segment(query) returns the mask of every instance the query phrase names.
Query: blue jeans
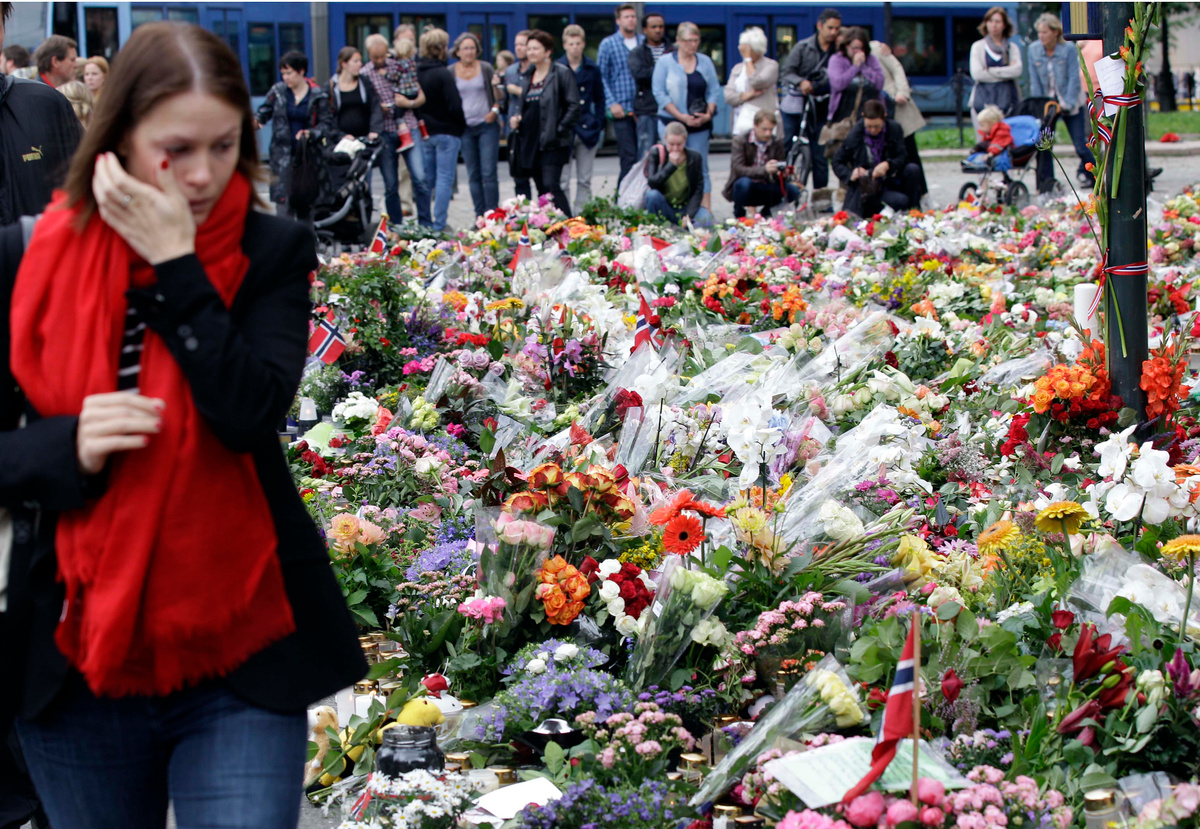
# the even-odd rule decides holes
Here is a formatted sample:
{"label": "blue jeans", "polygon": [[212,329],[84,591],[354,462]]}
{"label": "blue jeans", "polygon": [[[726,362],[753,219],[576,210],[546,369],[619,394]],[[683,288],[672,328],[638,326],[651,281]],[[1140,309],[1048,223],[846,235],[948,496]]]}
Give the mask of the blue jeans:
{"label": "blue jeans", "polygon": [[[669,203],[661,191],[651,188],[646,191],[645,202],[645,210],[665,217],[674,223],[679,223],[686,214],[685,208],[676,208]],[[707,208],[701,207],[691,221],[695,227],[710,227],[713,223],[713,216]]]}
{"label": "blue jeans", "polygon": [[[763,180],[742,176],[734,182],[732,196],[734,218],[743,218],[746,214],[745,206],[760,206],[764,216],[770,216],[772,208],[785,199],[777,179]],[[799,189],[794,183],[785,183],[787,201],[794,202],[799,196]]]}
{"label": "blue jeans", "polygon": [[76,678],[53,707],[33,721],[18,721],[17,728],[25,758],[52,825],[58,829],[163,829],[169,801],[173,803],[179,829],[295,827],[298,821],[307,742],[307,721],[304,713],[279,714],[247,703],[217,680],[163,698],[127,697],[117,699],[97,698]]}
{"label": "blue jeans", "polygon": [[[703,191],[706,195],[711,192],[711,184],[708,160],[709,146],[712,133],[710,129],[697,132],[689,132],[687,137],[686,146],[690,149],[695,150],[700,153],[703,164]],[[665,133],[666,125],[659,119],[657,127],[659,137],[665,140]]]}
{"label": "blue jeans", "polygon": [[612,120],[615,142],[619,158],[619,168],[618,185],[633,166],[638,157],[639,141],[637,130],[637,123],[632,116],[626,114],[626,118]]}
{"label": "blue jeans", "polygon": [[[402,220],[403,213],[399,196],[398,154],[399,136],[394,132],[386,132],[381,135],[383,149],[380,154],[378,164],[385,188],[385,208],[391,221],[398,223]],[[429,188],[424,173],[420,133],[415,131],[412,134],[414,145],[402,155],[408,167],[413,190],[413,201],[417,211],[418,222],[424,226],[431,226]]]}
{"label": "blue jeans", "polygon": [[431,136],[423,142],[422,147],[428,179],[433,185],[433,216],[432,229],[437,232],[443,231],[446,226],[449,205],[453,194],[454,181],[461,140],[458,136],[440,134]]}
{"label": "blue jeans", "polygon": [[482,123],[472,127],[467,127],[461,140],[461,148],[468,175],[470,191],[476,216],[482,216],[498,207],[499,201],[498,170],[498,160],[500,128],[498,123]]}
{"label": "blue jeans", "polygon": [[637,139],[637,161],[643,159],[652,146],[658,141],[658,118],[655,114],[637,115],[636,127]]}

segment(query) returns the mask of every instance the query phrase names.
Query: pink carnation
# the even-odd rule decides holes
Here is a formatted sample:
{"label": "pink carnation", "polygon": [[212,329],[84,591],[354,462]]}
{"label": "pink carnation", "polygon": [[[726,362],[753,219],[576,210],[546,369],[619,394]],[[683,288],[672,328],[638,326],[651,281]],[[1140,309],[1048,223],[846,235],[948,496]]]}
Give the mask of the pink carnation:
{"label": "pink carnation", "polygon": [[863,828],[876,826],[884,812],[885,804],[883,796],[879,791],[871,791],[854,799],[845,809],[845,817],[853,826]]}
{"label": "pink carnation", "polygon": [[902,823],[914,821],[918,819],[918,810],[909,800],[897,800],[890,805],[887,810],[887,826],[894,827]]}

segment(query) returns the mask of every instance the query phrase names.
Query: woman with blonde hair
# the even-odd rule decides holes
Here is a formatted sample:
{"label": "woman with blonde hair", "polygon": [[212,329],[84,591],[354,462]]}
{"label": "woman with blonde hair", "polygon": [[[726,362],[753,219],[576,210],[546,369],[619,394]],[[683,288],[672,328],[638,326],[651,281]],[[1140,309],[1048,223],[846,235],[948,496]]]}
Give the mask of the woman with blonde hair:
{"label": "woman with blonde hair", "polygon": [[94,106],[93,96],[83,81],[74,80],[58,87],[58,91],[65,96],[71,104],[75,114],[82,126],[86,129],[89,123]]}
{"label": "woman with blonde hair", "polygon": [[91,93],[93,102],[98,102],[102,86],[109,72],[109,63],[103,56],[95,56],[87,59],[83,66],[82,73],[82,79]]}
{"label": "woman with blonde hair", "polygon": [[714,64],[710,57],[698,51],[701,40],[700,28],[694,23],[686,21],[679,24],[676,29],[675,52],[663,55],[655,65],[652,80],[652,91],[658,105],[659,135],[665,137],[666,126],[673,122],[682,123],[687,131],[687,147],[699,153],[702,159],[704,184],[703,206],[711,210],[711,181],[708,164],[709,146],[712,133],[712,123],[723,95]]}
{"label": "woman with blonde hair", "polygon": [[[1082,86],[1076,50],[1064,40],[1061,20],[1053,13],[1043,13],[1034,24],[1038,39],[1028,45],[1028,58],[1030,62],[1030,96],[1036,98],[1050,98],[1058,103],[1062,119],[1070,135],[1079,159],[1077,174],[1080,182],[1090,187],[1095,180],[1085,165],[1094,162],[1093,154],[1087,145],[1088,117],[1084,107],[1086,96]],[[1039,190],[1046,192],[1055,178],[1053,159],[1049,151],[1038,154],[1037,175]]]}

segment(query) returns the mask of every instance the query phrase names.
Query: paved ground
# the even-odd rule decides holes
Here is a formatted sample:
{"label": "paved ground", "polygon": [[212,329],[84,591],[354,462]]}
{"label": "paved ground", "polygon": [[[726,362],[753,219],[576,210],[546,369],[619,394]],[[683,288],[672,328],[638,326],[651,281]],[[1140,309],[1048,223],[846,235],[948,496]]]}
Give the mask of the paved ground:
{"label": "paved ground", "polygon": [[[1150,216],[1158,215],[1163,200],[1187,185],[1200,181],[1200,140],[1173,144],[1152,143],[1149,147],[1152,166],[1164,168],[1150,196]],[[936,150],[923,153],[931,205],[946,205],[955,200],[962,185],[972,179],[960,171],[959,162],[966,154],[957,150]],[[732,205],[719,194],[728,178],[730,155],[715,154],[710,157],[710,176],[713,184],[712,207],[715,217],[721,222],[732,216]],[[460,164],[458,168],[458,192],[451,201],[448,221],[451,228],[462,229],[473,224],[474,219],[465,166]],[[615,156],[596,158],[592,192],[598,196],[615,192],[619,163]],[[500,162],[500,200],[514,196],[513,184],[505,161]],[[1067,169],[1073,172],[1077,162],[1071,146],[1060,146],[1055,149]],[[382,179],[376,171],[373,186],[377,206],[382,206]],[[1026,179],[1029,189],[1034,191],[1033,176],[1031,169]]]}

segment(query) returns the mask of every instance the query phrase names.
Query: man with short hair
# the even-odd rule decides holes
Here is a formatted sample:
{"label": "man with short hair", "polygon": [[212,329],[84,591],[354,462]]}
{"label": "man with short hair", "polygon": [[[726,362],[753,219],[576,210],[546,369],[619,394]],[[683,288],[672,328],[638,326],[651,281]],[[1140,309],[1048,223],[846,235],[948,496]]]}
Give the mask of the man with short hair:
{"label": "man with short hair", "polygon": [[[507,68],[503,78],[508,99],[506,125],[513,116],[520,114],[521,85],[520,77],[528,68],[526,49],[530,30],[521,30],[514,35],[513,50],[516,61]],[[514,192],[518,195],[530,196],[532,192],[532,182],[528,176],[521,176],[517,174],[516,158],[512,152],[511,131],[508,137],[510,171],[514,184]]]}
{"label": "man with short hair", "polygon": [[665,38],[665,20],[661,14],[652,12],[645,16],[643,24],[644,43],[629,52],[629,65],[637,87],[633,111],[636,118],[636,131],[638,140],[636,159],[642,159],[657,139],[657,117],[658,105],[652,90],[652,81],[655,65],[661,57],[674,51],[672,44]]}
{"label": "man with short hair", "polygon": [[[6,75],[0,76],[0,225],[10,224],[23,215],[38,215],[49,202],[53,189],[62,183],[72,156],[82,137],[82,128],[67,99],[48,85]],[[3,46],[4,26],[13,9],[13,3],[0,3],[0,47]]]}
{"label": "man with short hair", "polygon": [[703,161],[700,153],[687,147],[687,128],[682,122],[673,121],[665,127],[663,145],[654,145],[650,150],[647,169],[647,189],[645,199],[645,210],[663,216],[673,222],[680,222],[687,216],[695,226],[712,226],[713,220],[711,212],[701,204],[704,194]]}
{"label": "man with short hair", "polygon": [[[828,106],[831,89],[827,72],[829,60],[836,51],[841,20],[840,11],[827,7],[819,16],[815,34],[796,43],[781,67],[780,74],[785,94],[780,106],[784,122],[784,139],[789,143],[797,138],[802,117],[804,96],[811,98],[815,111],[809,118],[806,131],[812,150],[812,173],[814,190],[824,188],[828,183],[828,163],[818,142],[821,129],[828,119]],[[790,86],[796,88],[797,95],[789,92]]]}
{"label": "man with short hair", "polygon": [[37,49],[34,57],[40,78],[43,82],[56,88],[76,79],[75,72],[78,55],[76,40],[60,35],[51,35]]}
{"label": "man with short hair", "polygon": [[419,225],[431,228],[430,189],[424,170],[420,144],[420,136],[413,111],[425,101],[424,92],[419,92],[416,98],[409,98],[397,91],[391,79],[400,73],[400,63],[389,55],[387,42],[383,35],[373,34],[366,39],[367,59],[360,73],[373,85],[380,99],[384,121],[380,138],[384,145],[379,157],[379,166],[385,189],[385,208],[391,221],[398,223],[402,221],[402,210],[399,197],[398,159],[399,143],[397,116],[404,118],[410,127],[414,145],[403,154],[412,182],[414,203]]}
{"label": "man with short hair", "polygon": [[862,119],[850,131],[832,161],[834,172],[847,188],[843,210],[866,218],[881,211],[885,204],[898,211],[919,205],[918,191],[920,175],[918,164],[908,162],[902,127],[897,122],[887,119],[885,105],[877,99],[862,103]]}
{"label": "man with short hair", "polygon": [[3,49],[3,56],[0,60],[0,71],[8,75],[14,75],[19,70],[30,68],[31,64],[31,57],[29,52],[25,47],[18,44],[14,44]]}
{"label": "man with short hair", "polygon": [[630,67],[629,56],[643,41],[643,36],[637,32],[638,15],[635,6],[630,3],[624,3],[616,8],[617,31],[602,41],[599,48],[597,61],[602,79],[605,100],[608,105],[608,115],[612,120],[620,163],[618,182],[624,178],[637,159],[638,141],[634,104],[637,92],[637,85]]}
{"label": "man with short hair", "polygon": [[584,54],[586,39],[584,28],[573,23],[564,29],[562,41],[565,54],[558,62],[571,69],[579,88],[581,108],[580,116],[574,127],[574,135],[571,148],[571,159],[574,163],[576,178],[575,198],[571,199],[570,180],[571,162],[564,165],[560,185],[577,215],[592,198],[591,184],[595,157],[603,141],[605,102],[602,82],[597,64]]}
{"label": "man with short hair", "polygon": [[757,112],[754,117],[753,128],[744,134],[735,135],[732,142],[730,176],[723,192],[724,197],[733,203],[734,218],[744,218],[747,206],[759,206],[763,216],[771,216],[771,208],[784,201],[793,202],[799,197],[799,188],[785,178],[786,171],[783,163],[786,157],[786,148],[782,139],[775,136],[776,116],[773,111],[764,109]]}

